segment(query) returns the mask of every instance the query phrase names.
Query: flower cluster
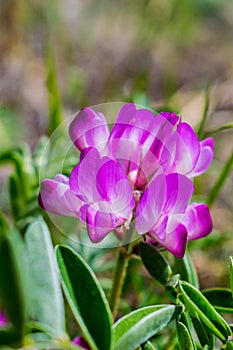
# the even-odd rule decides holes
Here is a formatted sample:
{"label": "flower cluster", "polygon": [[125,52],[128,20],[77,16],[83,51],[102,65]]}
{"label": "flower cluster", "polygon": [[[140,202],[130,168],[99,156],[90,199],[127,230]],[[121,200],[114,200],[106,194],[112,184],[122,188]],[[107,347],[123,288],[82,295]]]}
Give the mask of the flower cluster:
{"label": "flower cluster", "polygon": [[174,113],[163,112],[155,115],[148,109],[137,109],[133,103],[127,103],[121,108],[111,131],[103,114],[95,112],[90,108],[82,109],[75,117],[70,126],[69,130],[71,139],[80,152],[80,162],[74,168],[69,177],[59,174],[52,180],[47,179],[42,181],[39,199],[40,205],[46,210],[58,215],[78,217],[87,228],[90,239],[94,242],[100,242],[113,230],[119,234],[123,233],[135,219],[135,227],[138,234],[146,234],[152,242],[157,242],[177,257],[183,257],[188,241],[206,236],[212,229],[212,222],[208,207],[204,204],[193,203],[189,204],[194,189],[192,178],[205,172],[211,163],[213,156],[213,138],[208,138],[200,142],[190,125],[184,122]]}

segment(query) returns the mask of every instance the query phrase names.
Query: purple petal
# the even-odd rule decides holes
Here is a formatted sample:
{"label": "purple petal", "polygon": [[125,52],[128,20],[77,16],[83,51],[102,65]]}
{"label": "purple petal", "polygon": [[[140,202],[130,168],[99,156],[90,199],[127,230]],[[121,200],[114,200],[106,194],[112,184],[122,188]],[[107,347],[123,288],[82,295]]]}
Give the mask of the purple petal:
{"label": "purple petal", "polygon": [[185,226],[179,223],[171,232],[167,233],[165,241],[162,242],[163,247],[164,247],[175,256],[179,258],[183,257],[185,253],[187,241],[187,230]]}
{"label": "purple petal", "polygon": [[70,187],[73,193],[86,203],[90,203],[101,200],[101,198],[97,190],[96,185],[96,176],[101,165],[101,159],[98,151],[93,147],[84,157],[80,163],[75,167],[73,169],[70,176]]}
{"label": "purple petal", "polygon": [[[125,105],[121,110],[112,131],[108,142],[110,151],[113,157],[118,161],[125,173],[127,173],[131,181],[136,188],[144,188],[151,178],[160,167],[163,171],[159,162],[161,151],[164,146],[165,141],[170,134],[174,133],[174,125],[159,113],[156,117],[150,110],[142,109],[136,110],[133,104]],[[173,158],[169,155],[170,168],[173,162]],[[168,161],[168,159],[163,159],[163,164]]]}
{"label": "purple petal", "polygon": [[200,175],[206,171],[210,165],[212,161],[214,153],[214,142],[213,138],[209,138],[202,140],[200,143],[200,154],[199,156],[196,164],[193,171],[192,176],[196,176]]}
{"label": "purple petal", "polygon": [[192,175],[193,170],[196,165],[200,152],[200,143],[195,133],[189,124],[181,122],[177,128],[177,132],[172,135],[166,142],[166,146],[168,149],[174,160],[175,169],[173,169],[173,172],[177,172],[186,175]]}
{"label": "purple petal", "polygon": [[112,212],[116,216],[128,218],[133,209],[135,205],[134,199],[132,193],[132,189],[127,177],[122,170],[118,164],[114,161],[106,157],[101,160],[101,165],[96,176],[96,184],[97,190],[102,199],[109,202],[111,204]]}
{"label": "purple petal", "polygon": [[124,104],[121,108],[116,119],[116,123],[115,124],[121,123],[125,123],[125,124],[129,123],[132,119],[136,111],[136,107],[134,103],[133,102],[129,102],[129,103]]}
{"label": "purple petal", "polygon": [[54,180],[47,179],[42,181],[41,186],[39,197],[39,203],[42,208],[46,210],[57,215],[62,215],[66,216],[77,217],[80,208],[83,203],[80,199],[75,196],[70,189],[68,182],[69,182],[69,179],[63,175],[57,175]]}
{"label": "purple petal", "polygon": [[96,210],[101,210],[104,212],[112,213],[117,217],[125,218],[127,219],[131,213],[135,205],[132,193],[132,189],[127,177],[124,173],[119,165],[113,160],[107,157],[100,158],[98,151],[93,148],[93,149],[89,151],[83,159],[73,170],[70,177],[70,187],[74,194],[76,195],[87,204],[98,203],[98,209],[96,206]]}
{"label": "purple petal", "polygon": [[182,222],[186,227],[188,232],[188,240],[193,240],[207,236],[212,230],[213,226],[213,225],[209,209],[207,205],[206,204],[202,204],[192,203],[188,208],[186,214],[183,219]]}
{"label": "purple petal", "polygon": [[2,311],[0,311],[0,328],[3,327],[7,326],[8,324],[8,320],[4,312]]}
{"label": "purple petal", "polygon": [[[181,219],[180,215],[172,215],[170,216],[166,216],[162,221],[162,225],[157,228],[152,230],[149,234],[149,236],[154,238],[158,242],[165,248],[178,258],[182,258],[185,252],[187,241],[187,230],[184,225],[180,223],[180,219]],[[160,239],[161,235],[161,230],[164,230],[165,233],[162,240]]]}
{"label": "purple petal", "polygon": [[73,344],[78,345],[82,348],[86,350],[91,350],[91,349],[84,339],[81,337],[77,337],[73,339],[72,342]]}
{"label": "purple petal", "polygon": [[189,202],[193,193],[194,187],[194,186],[191,180],[187,177],[181,174],[173,173],[175,174],[170,174],[166,176],[166,187],[167,191],[166,198],[166,203],[164,208],[163,209],[163,213],[173,214],[180,213],[185,213],[186,210]]}
{"label": "purple petal", "polygon": [[144,193],[139,203],[138,207],[136,211],[136,229],[138,233],[143,234],[151,231],[152,228],[157,225],[159,219],[163,208],[165,203],[166,187],[166,183],[164,175],[160,175],[154,179],[150,184]]}
{"label": "purple petal", "polygon": [[160,114],[164,117],[174,126],[178,125],[181,121],[181,117],[176,114],[177,113],[171,112],[173,113],[167,112],[160,112]]}
{"label": "purple petal", "polygon": [[109,136],[109,131],[106,120],[103,114],[95,112],[90,108],[84,108],[79,112],[71,123],[69,128],[69,132],[71,139],[75,145],[80,151],[88,147],[97,147],[105,143]]}
{"label": "purple petal", "polygon": [[81,208],[80,213],[80,217],[84,223],[84,221],[85,221],[87,228],[88,233],[90,238],[92,242],[97,243],[103,240],[116,226],[116,222],[115,217],[111,213],[105,212],[100,211],[93,207],[89,206],[86,205]]}

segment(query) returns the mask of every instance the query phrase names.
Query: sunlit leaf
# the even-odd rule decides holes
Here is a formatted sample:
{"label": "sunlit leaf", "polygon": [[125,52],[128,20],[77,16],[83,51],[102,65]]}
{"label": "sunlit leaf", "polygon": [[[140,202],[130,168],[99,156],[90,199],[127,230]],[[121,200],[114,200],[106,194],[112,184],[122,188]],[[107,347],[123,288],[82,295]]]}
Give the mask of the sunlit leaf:
{"label": "sunlit leaf", "polygon": [[53,336],[62,337],[65,331],[65,320],[63,300],[57,269],[57,264],[54,255],[53,248],[48,228],[42,218],[38,218],[31,223],[26,232],[25,239],[26,244],[25,251],[25,260],[28,274],[27,287],[30,292],[28,295],[28,310],[30,317],[46,328]]}
{"label": "sunlit leaf", "polygon": [[231,334],[230,328],[226,322],[217,312],[209,302],[203,295],[200,291],[190,284],[184,281],[180,281],[179,285],[180,291],[182,295],[183,300],[187,308],[191,314],[198,314],[198,315],[202,321],[222,342],[226,342],[228,338]]}
{"label": "sunlit leaf", "polygon": [[56,248],[57,259],[61,275],[63,288],[67,299],[73,313],[88,342],[93,350],[109,350],[111,347],[111,328],[112,318],[108,303],[104,293],[96,277],[91,269],[84,259],[70,248],[62,245]]}
{"label": "sunlit leaf", "polygon": [[182,306],[166,305],[158,305],[154,306],[150,306],[142,308],[132,312],[118,320],[113,326],[114,334],[114,350],[131,350],[135,348],[149,339],[158,332],[168,325],[182,310]]}
{"label": "sunlit leaf", "polygon": [[191,335],[186,325],[179,321],[177,321],[177,330],[178,338],[179,342],[180,350],[195,350],[194,344],[193,344],[192,340]]}

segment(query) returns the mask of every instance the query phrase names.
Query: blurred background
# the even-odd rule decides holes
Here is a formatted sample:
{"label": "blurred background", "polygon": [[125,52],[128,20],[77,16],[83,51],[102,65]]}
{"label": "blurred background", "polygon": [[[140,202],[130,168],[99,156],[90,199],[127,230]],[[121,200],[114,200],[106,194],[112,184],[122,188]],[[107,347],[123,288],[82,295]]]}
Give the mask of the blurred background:
{"label": "blurred background", "polygon": [[[41,135],[50,133],[52,129],[50,124],[54,115],[61,120],[83,107],[108,102],[134,101],[147,106],[180,112],[184,119],[197,128],[203,115],[207,117],[201,136],[214,135],[216,148],[215,158],[212,166],[207,173],[198,179],[196,185],[196,199],[207,200],[225,165],[232,153],[233,91],[233,2],[228,0],[120,0],[116,1],[102,0],[55,0],[51,1],[39,0],[0,0],[0,153],[15,148],[22,142],[27,142],[33,151]],[[217,201],[212,201],[212,211],[214,222],[214,232],[207,239],[190,244],[191,254],[200,276],[202,287],[213,286],[228,286],[228,256],[233,254],[233,193],[231,165]],[[4,212],[9,212],[9,201],[7,197],[7,177],[12,170],[10,166],[2,166],[0,180],[0,203]],[[216,129],[224,125],[222,132]]]}

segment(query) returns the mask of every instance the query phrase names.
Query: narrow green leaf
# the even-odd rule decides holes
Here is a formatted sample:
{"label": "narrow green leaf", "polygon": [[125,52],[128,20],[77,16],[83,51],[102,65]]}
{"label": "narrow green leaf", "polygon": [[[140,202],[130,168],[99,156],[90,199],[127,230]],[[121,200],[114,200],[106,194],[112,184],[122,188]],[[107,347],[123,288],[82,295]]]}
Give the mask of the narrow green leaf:
{"label": "narrow green leaf", "polygon": [[47,85],[48,97],[49,115],[49,119],[48,134],[51,135],[62,123],[62,106],[60,96],[58,81],[57,70],[57,66],[56,59],[53,47],[51,45],[47,50],[46,54],[47,54],[46,60],[47,80],[46,78]]}
{"label": "narrow green leaf", "polygon": [[18,251],[17,250],[17,242],[14,242],[14,234],[10,238],[11,232],[8,230],[6,238],[2,242],[0,246],[0,291],[7,317],[12,323],[19,337],[23,336],[24,331],[25,315],[25,298],[22,277],[17,258]]}
{"label": "narrow green leaf", "polygon": [[158,305],[154,306],[150,306],[142,308],[132,312],[118,320],[113,326],[114,334],[114,350],[130,350],[134,349],[138,346],[146,341],[169,324],[182,310],[182,306],[166,305]]}
{"label": "narrow green leaf", "polygon": [[173,269],[174,273],[180,274],[182,280],[184,280],[194,285],[195,287],[199,288],[199,283],[196,270],[192,263],[192,262],[187,252],[184,257],[182,259],[178,258],[175,257],[174,259],[175,263]]}
{"label": "narrow green leaf", "polygon": [[218,196],[218,195],[222,188],[225,182],[226,181],[231,170],[233,165],[233,152],[232,152],[229,157],[222,170],[220,174],[209,195],[207,201],[208,206],[211,207],[214,203]]}
{"label": "narrow green leaf", "polygon": [[74,315],[88,342],[93,350],[109,350],[111,347],[111,329],[112,319],[111,314],[107,300],[102,288],[93,272],[89,266],[81,256],[68,247],[61,245],[56,248],[57,259],[61,275],[63,288],[67,299]]}
{"label": "narrow green leaf", "polygon": [[7,234],[8,226],[7,221],[4,214],[0,211],[0,245],[1,243],[5,238]]}
{"label": "narrow green leaf", "polygon": [[233,296],[233,258],[231,255],[229,258],[229,262],[230,278],[230,283],[232,294],[232,298]]}
{"label": "narrow green leaf", "polygon": [[42,218],[37,218],[31,223],[26,232],[25,239],[26,245],[24,255],[28,274],[27,287],[30,292],[28,296],[28,310],[30,317],[47,328],[47,331],[56,337],[63,337],[65,330],[65,321],[63,299],[57,271],[57,266],[49,231],[47,226]]}
{"label": "narrow green leaf", "polygon": [[202,322],[197,314],[191,316],[191,319],[195,330],[201,345],[204,347],[204,346],[208,346],[208,348],[209,350],[213,350],[215,341],[213,333],[210,330],[206,325]]}
{"label": "narrow green leaf", "polygon": [[212,305],[218,312],[225,313],[233,313],[233,302],[232,293],[230,289],[222,288],[212,288],[210,289],[202,290],[203,295],[205,296]]}
{"label": "narrow green leaf", "polygon": [[178,321],[177,320],[176,326],[177,324],[177,330],[178,338],[179,342],[180,350],[195,350],[192,340],[191,335],[187,327],[182,322]]}
{"label": "narrow green leaf", "polygon": [[231,334],[230,328],[226,322],[217,312],[200,291],[190,284],[181,280],[179,286],[185,304],[190,313],[195,315],[197,313],[200,318],[203,322],[222,342],[226,342],[228,338]]}
{"label": "narrow green leaf", "polygon": [[33,160],[34,164],[39,171],[40,169],[40,167],[46,166],[49,159],[49,155],[51,148],[50,143],[50,139],[46,136],[42,136],[39,141],[35,150],[34,151],[33,156]]}
{"label": "narrow green leaf", "polygon": [[145,242],[141,242],[139,243],[140,255],[141,257],[144,265],[153,278],[154,278],[163,285],[167,285],[166,284],[169,280],[171,278],[172,272],[171,268],[167,261],[161,253],[155,248],[151,245]]}
{"label": "narrow green leaf", "polygon": [[199,138],[203,138],[202,135],[205,124],[207,117],[209,108],[210,98],[210,85],[208,85],[205,92],[205,99],[203,111],[202,116],[197,133],[197,134]]}
{"label": "narrow green leaf", "polygon": [[211,130],[207,131],[203,134],[203,138],[206,138],[212,136],[217,133],[219,132],[228,130],[233,128],[233,123],[226,123]]}
{"label": "narrow green leaf", "polygon": [[155,349],[151,342],[149,341],[146,342],[146,343],[142,345],[142,350],[155,350]]}

